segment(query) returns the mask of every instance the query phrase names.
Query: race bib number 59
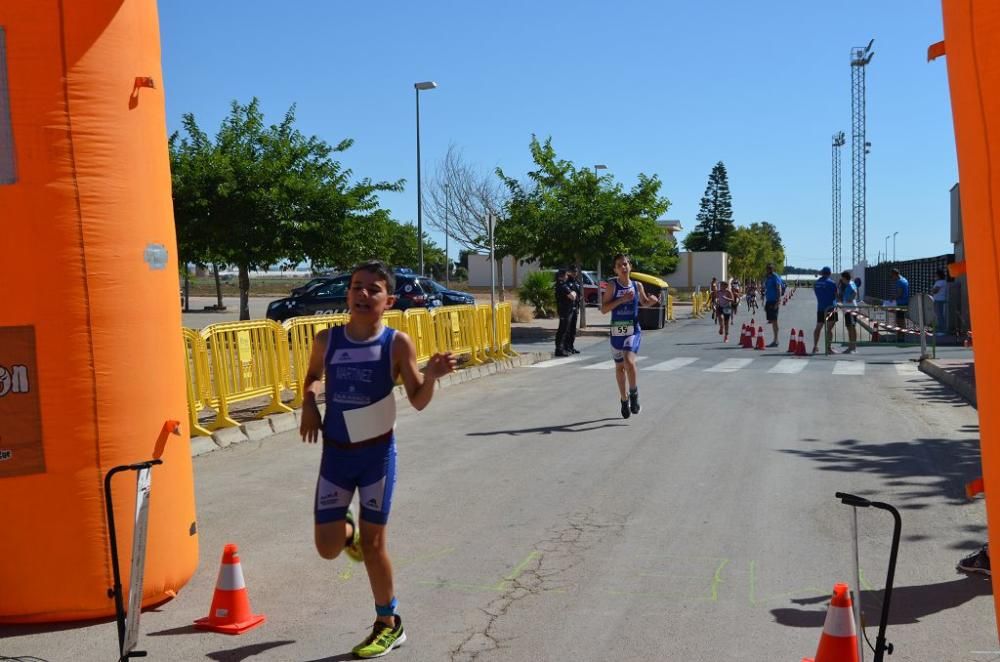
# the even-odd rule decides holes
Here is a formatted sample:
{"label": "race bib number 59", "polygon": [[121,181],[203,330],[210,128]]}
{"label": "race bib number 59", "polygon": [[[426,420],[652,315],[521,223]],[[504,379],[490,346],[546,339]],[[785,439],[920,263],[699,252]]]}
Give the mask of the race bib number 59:
{"label": "race bib number 59", "polygon": [[611,336],[628,336],[633,334],[633,326],[632,322],[612,322],[611,327]]}

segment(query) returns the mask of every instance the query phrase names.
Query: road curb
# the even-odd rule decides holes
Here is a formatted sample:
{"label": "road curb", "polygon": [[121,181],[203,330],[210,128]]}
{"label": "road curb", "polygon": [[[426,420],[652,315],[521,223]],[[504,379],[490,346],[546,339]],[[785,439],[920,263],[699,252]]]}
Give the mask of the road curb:
{"label": "road curb", "polygon": [[940,383],[949,387],[974,407],[978,408],[975,387],[973,383],[949,371],[931,359],[922,359],[919,364],[919,370],[932,377]]}
{"label": "road curb", "polygon": [[[211,437],[195,436],[191,438],[191,455],[194,457],[208,453],[219,448],[225,448],[231,445],[248,441],[261,441],[277,434],[298,429],[300,409],[291,412],[273,415],[259,420],[248,421],[238,427],[224,428],[214,431]],[[552,358],[552,352],[525,352],[515,356],[477,366],[471,366],[446,376],[438,380],[438,388],[447,388],[467,382],[511,371],[515,368],[526,366]],[[406,399],[405,388],[398,386],[394,389],[396,401]],[[321,412],[326,408],[320,405]]]}

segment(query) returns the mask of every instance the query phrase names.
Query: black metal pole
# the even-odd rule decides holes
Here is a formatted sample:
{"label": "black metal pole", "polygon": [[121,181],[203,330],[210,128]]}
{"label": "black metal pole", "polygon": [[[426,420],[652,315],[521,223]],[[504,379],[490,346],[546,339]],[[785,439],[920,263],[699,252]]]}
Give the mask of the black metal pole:
{"label": "black metal pole", "polygon": [[845,493],[838,492],[834,495],[845,504],[854,507],[871,507],[888,511],[892,514],[894,521],[893,534],[882,609],[874,654],[874,662],[883,662],[885,655],[893,653],[893,645],[885,640],[885,634],[887,627],[896,564],[901,533],[901,516],[896,508],[887,503],[870,501],[862,497]]}
{"label": "black metal pole", "polygon": [[123,662],[132,657],[141,657],[147,654],[143,651],[137,651],[128,653],[124,652],[126,622],[126,615],[123,603],[120,568],[117,547],[117,539],[115,526],[111,482],[112,477],[116,474],[125,471],[135,471],[163,463],[159,458],[148,461],[130,465],[123,465],[112,468],[105,476],[104,483],[105,501],[109,530],[113,575],[113,586],[108,592],[110,597],[114,597],[115,601],[117,627],[119,644],[119,662]]}

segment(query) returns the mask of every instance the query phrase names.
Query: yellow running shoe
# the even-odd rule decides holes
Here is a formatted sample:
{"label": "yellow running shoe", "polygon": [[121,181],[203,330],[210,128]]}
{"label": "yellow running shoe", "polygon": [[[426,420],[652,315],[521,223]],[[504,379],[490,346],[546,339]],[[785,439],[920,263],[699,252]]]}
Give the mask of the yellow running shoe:
{"label": "yellow running shoe", "polygon": [[399,614],[394,616],[395,626],[391,627],[379,621],[375,621],[372,633],[361,643],[352,649],[352,653],[359,658],[366,659],[384,656],[406,641],[406,637]]}

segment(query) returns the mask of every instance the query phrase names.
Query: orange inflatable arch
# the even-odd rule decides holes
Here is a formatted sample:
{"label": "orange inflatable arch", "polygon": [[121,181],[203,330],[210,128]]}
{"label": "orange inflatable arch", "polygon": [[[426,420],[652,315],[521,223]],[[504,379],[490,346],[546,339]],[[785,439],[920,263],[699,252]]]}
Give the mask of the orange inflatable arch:
{"label": "orange inflatable arch", "polygon": [[[952,105],[958,160],[962,217],[971,319],[978,338],[989,338],[1000,326],[1000,284],[997,273],[1000,256],[1000,73],[1000,4],[994,0],[943,0],[944,44],[933,47],[928,54],[932,57],[945,53]],[[994,544],[993,537],[1000,535],[1000,406],[1000,348],[995,343],[977,342],[974,347],[976,367],[976,383],[988,525],[991,551],[1000,549],[1000,536]],[[994,591],[995,610],[1000,614],[1000,594]]]}
{"label": "orange inflatable arch", "polygon": [[[112,467],[150,459],[165,420],[186,420],[184,360],[157,14],[154,0],[32,0],[0,3],[0,278],[4,291],[0,315],[0,557],[0,622],[43,622],[107,616],[114,613],[109,537],[104,504],[103,476]],[[171,436],[162,451],[163,464],[153,468],[143,604],[163,601],[185,585],[197,566],[197,535],[189,438]],[[119,552],[127,592],[135,488],[134,473],[125,471],[114,480]]]}

